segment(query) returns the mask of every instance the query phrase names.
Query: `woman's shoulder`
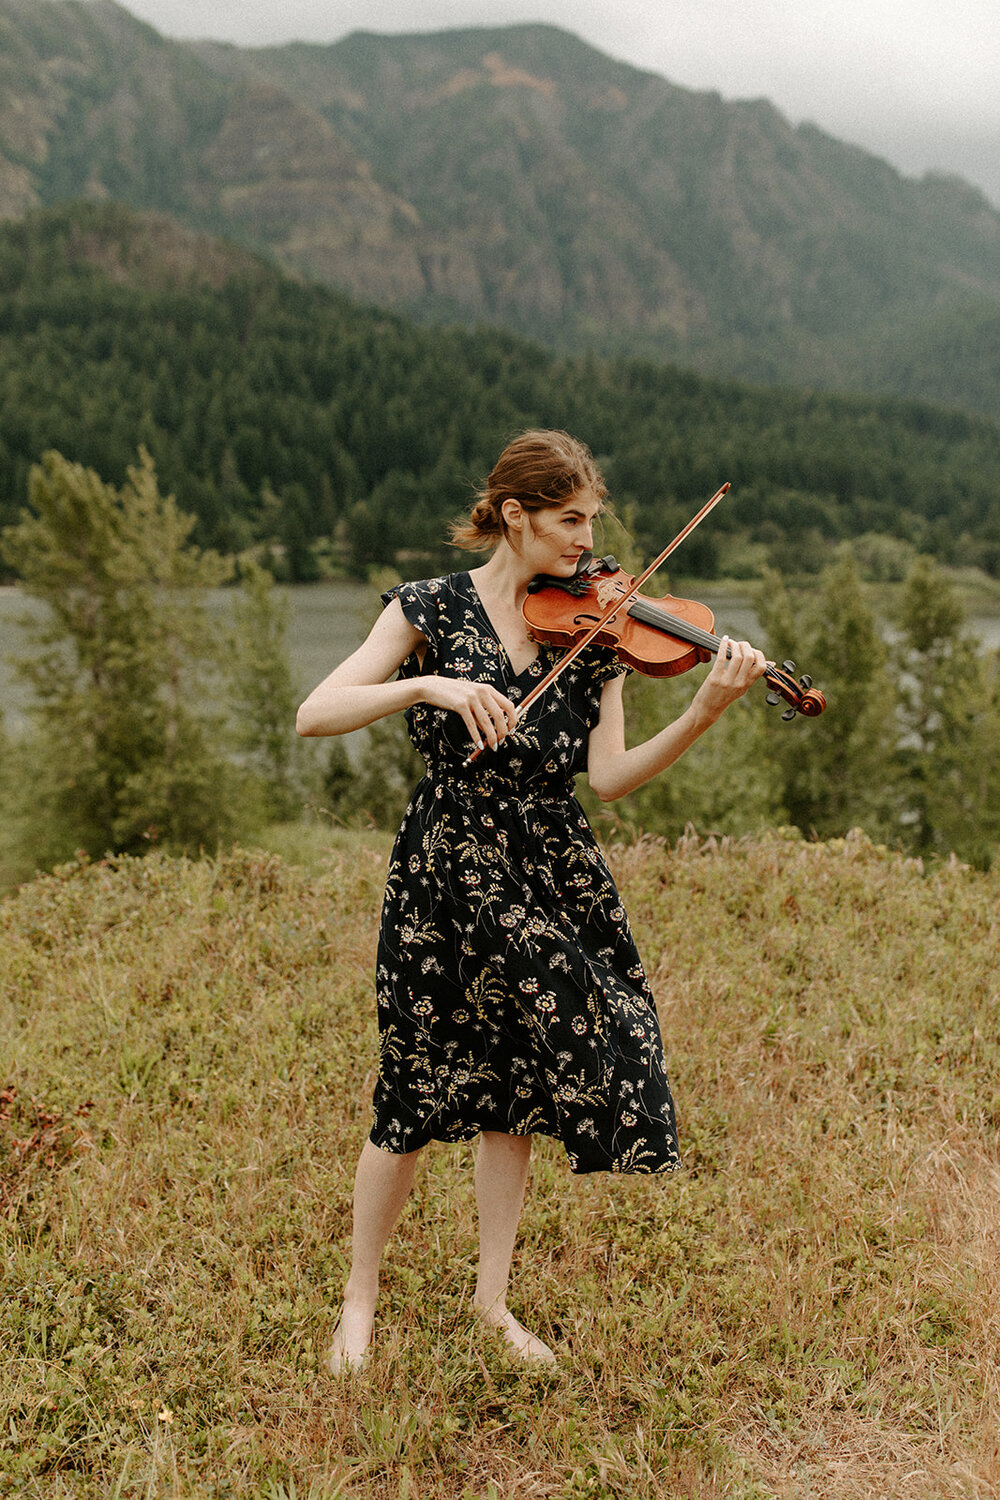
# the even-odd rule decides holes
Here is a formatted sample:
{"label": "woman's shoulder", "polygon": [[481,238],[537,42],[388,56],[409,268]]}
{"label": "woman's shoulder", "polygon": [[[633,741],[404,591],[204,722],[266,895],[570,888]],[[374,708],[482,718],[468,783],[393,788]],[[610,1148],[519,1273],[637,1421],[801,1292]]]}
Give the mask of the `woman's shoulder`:
{"label": "woman's shoulder", "polygon": [[433,643],[443,622],[447,620],[449,606],[454,602],[464,603],[468,596],[468,573],[455,573],[397,584],[381,592],[382,605],[387,605],[397,598],[407,620]]}
{"label": "woman's shoulder", "polygon": [[463,595],[467,592],[469,573],[458,572],[424,579],[407,581],[390,586],[381,593],[382,604],[388,604],[393,598],[399,598],[403,602],[410,599],[414,599],[429,603],[456,595]]}

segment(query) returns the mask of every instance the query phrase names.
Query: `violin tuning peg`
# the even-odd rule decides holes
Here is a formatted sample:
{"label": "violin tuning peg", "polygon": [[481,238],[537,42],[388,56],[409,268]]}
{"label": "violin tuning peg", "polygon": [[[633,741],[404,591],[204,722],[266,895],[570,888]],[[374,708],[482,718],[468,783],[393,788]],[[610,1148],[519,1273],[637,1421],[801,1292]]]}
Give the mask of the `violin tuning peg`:
{"label": "violin tuning peg", "polygon": [[795,670],[795,662],[786,659],[782,664],[783,669],[790,674],[794,674]]}
{"label": "violin tuning peg", "polygon": [[775,692],[769,692],[766,696],[766,703],[770,706],[778,706],[782,700],[779,694]]}
{"label": "violin tuning peg", "polygon": [[797,709],[793,706],[789,706],[781,716],[783,721],[791,721],[796,717]]}
{"label": "violin tuning peg", "polygon": [[813,678],[808,674],[803,674],[800,679],[800,685],[803,689],[807,690],[812,687]]}

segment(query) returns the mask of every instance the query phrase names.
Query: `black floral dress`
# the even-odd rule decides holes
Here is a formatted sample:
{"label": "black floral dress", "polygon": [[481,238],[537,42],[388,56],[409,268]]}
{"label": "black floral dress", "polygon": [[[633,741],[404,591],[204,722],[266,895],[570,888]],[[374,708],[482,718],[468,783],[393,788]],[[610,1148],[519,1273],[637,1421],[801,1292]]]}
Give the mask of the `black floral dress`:
{"label": "black floral dress", "polygon": [[[411,737],[428,765],[402,821],[391,860],[381,922],[377,964],[380,1070],[374,1097],[373,1143],[393,1153],[412,1151],[430,1140],[463,1141],[483,1131],[551,1135],[563,1141],[572,1170],[654,1173],[680,1166],[672,1102],[654,1004],[617,890],[573,790],[573,777],[585,768],[589,732],[598,719],[602,686],[622,669],[610,650],[590,647],[530,709],[512,737],[465,768],[469,735],[459,715],[420,703],[406,713]],[[398,596],[407,620],[425,635],[428,647],[402,664],[401,676],[436,674],[489,682],[517,703],[561,653],[545,647],[527,670],[515,675],[467,572],[399,586],[382,595],[385,603]]]}

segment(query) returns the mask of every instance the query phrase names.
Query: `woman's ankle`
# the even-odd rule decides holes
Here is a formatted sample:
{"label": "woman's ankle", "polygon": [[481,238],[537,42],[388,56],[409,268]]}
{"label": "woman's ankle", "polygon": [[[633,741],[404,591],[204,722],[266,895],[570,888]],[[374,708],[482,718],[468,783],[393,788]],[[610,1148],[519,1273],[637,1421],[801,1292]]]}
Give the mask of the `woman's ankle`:
{"label": "woman's ankle", "polygon": [[496,1317],[501,1319],[507,1312],[506,1302],[507,1288],[497,1293],[483,1292],[477,1288],[473,1296],[473,1309],[478,1316],[486,1318]]}
{"label": "woman's ankle", "polygon": [[379,1284],[377,1278],[374,1282],[366,1278],[358,1278],[352,1275],[344,1287],[342,1299],[343,1307],[352,1311],[366,1311],[373,1312],[377,1303],[379,1291]]}

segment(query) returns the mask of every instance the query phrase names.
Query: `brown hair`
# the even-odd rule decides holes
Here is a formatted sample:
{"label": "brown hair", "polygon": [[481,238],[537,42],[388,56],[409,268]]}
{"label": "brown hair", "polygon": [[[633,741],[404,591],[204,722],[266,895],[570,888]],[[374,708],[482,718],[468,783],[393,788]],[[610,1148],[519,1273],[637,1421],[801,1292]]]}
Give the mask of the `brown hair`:
{"label": "brown hair", "polygon": [[452,525],[449,536],[452,544],[467,550],[487,550],[496,545],[508,530],[501,512],[502,503],[509,498],[516,499],[529,514],[564,504],[573,494],[589,487],[602,502],[607,494],[606,485],[588,447],[565,432],[556,430],[529,430],[512,439],[503,450],[468,516]]}

